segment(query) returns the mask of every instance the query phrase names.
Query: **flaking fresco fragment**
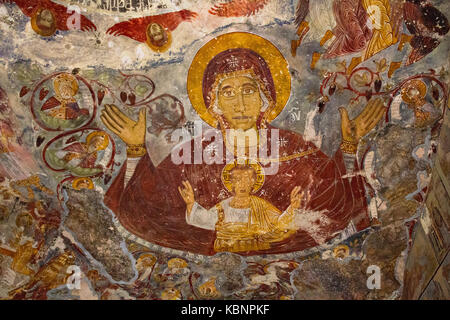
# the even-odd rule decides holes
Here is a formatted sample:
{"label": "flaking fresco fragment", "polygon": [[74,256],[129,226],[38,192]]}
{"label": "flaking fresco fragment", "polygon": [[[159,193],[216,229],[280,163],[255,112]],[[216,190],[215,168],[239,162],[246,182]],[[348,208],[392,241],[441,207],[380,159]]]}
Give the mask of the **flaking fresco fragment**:
{"label": "flaking fresco fragment", "polygon": [[231,0],[143,0],[115,1],[49,0],[0,0],[0,299],[73,300],[175,300],[420,299],[448,299],[450,172],[448,83],[449,79],[448,2],[439,0]]}

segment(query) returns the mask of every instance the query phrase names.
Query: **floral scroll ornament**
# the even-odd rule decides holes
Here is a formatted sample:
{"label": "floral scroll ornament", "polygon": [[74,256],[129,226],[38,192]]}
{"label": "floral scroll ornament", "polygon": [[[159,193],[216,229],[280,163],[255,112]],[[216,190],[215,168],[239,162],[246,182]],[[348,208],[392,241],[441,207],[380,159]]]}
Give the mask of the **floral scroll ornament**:
{"label": "floral scroll ornament", "polygon": [[[348,74],[345,62],[338,64],[339,69],[335,72],[323,72],[323,78],[320,88],[320,96],[317,100],[318,113],[322,113],[333,95],[345,91],[353,92],[353,96],[350,100],[350,104],[357,103],[362,98],[368,100],[376,96],[380,96],[389,99],[387,109],[389,110],[394,97],[408,82],[414,79],[426,79],[429,83],[431,95],[435,102],[447,101],[448,97],[447,88],[445,84],[439,80],[434,69],[428,73],[424,73],[409,77],[402,81],[394,87],[390,84],[383,85],[383,78],[382,73],[386,71],[388,67],[385,58],[374,62],[376,66],[375,70],[368,67],[358,67]],[[388,121],[388,113],[386,113],[386,121]]]}
{"label": "floral scroll ornament", "polygon": [[78,190],[95,188],[94,178],[103,178],[105,184],[109,183],[114,166],[118,164],[115,161],[116,148],[114,140],[105,132],[97,128],[85,128],[68,132],[58,135],[49,141],[44,147],[42,152],[44,162],[49,169],[56,172],[66,172],[69,174],[57,185],[57,191],[58,199],[62,202],[61,193],[62,187],[68,184],[74,189]]}

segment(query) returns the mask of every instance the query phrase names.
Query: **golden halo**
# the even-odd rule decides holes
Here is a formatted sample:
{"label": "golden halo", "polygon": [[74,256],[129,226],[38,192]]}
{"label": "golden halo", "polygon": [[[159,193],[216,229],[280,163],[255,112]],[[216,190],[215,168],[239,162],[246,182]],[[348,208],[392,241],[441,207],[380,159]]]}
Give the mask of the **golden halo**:
{"label": "golden halo", "polygon": [[109,144],[109,138],[107,134],[103,131],[96,131],[89,134],[86,139],[86,143],[89,144],[92,139],[96,136],[101,136],[104,138],[104,142],[103,143],[97,150],[102,150],[106,149]]}
{"label": "golden halo", "polygon": [[264,170],[258,162],[254,160],[248,159],[237,159],[233,161],[226,164],[222,171],[222,181],[223,185],[227,188],[227,190],[231,192],[232,190],[231,174],[231,170],[238,165],[244,165],[249,166],[255,169],[257,177],[255,185],[253,186],[252,193],[256,192],[263,186],[265,178]]}
{"label": "golden halo", "polygon": [[88,185],[87,189],[94,189],[94,185],[93,181],[89,178],[83,177],[81,177],[79,178],[74,179],[72,183],[72,187],[77,190],[79,190],[82,188],[78,185],[80,184],[87,181]]}
{"label": "golden halo", "polygon": [[166,32],[167,36],[167,40],[165,44],[161,46],[157,46],[152,43],[150,37],[149,38],[149,33],[148,31],[150,27],[153,23],[151,23],[147,26],[146,33],[146,39],[147,37],[146,43],[153,51],[160,52],[164,52],[171,46],[172,40],[172,36],[170,31],[159,24],[158,25]]}
{"label": "golden halo", "polygon": [[217,37],[211,40],[207,43],[198,51],[191,64],[188,74],[187,85],[187,89],[190,100],[193,107],[197,112],[201,119],[213,127],[217,127],[218,124],[216,119],[207,109],[203,98],[202,85],[204,73],[209,62],[218,54],[229,49],[242,48],[250,49],[260,55],[266,62],[270,70],[274,83],[276,95],[276,100],[275,107],[270,110],[266,118],[269,122],[275,119],[285,106],[289,98],[291,89],[291,77],[289,71],[287,62],[279,50],[269,41],[259,36],[250,33],[242,32],[232,32]]}
{"label": "golden halo", "polygon": [[[401,91],[402,98],[407,104],[411,104],[413,105],[417,103],[417,98],[422,99],[425,97],[427,90],[426,85],[423,81],[415,79],[407,82],[403,87]],[[409,95],[409,91],[412,89],[416,89],[419,93],[418,97],[413,97]]]}
{"label": "golden halo", "polygon": [[[57,30],[55,14],[49,9],[40,7],[39,9],[35,11],[31,18],[31,25],[33,30],[40,35],[46,37],[52,36],[56,31]],[[44,9],[50,12],[52,16],[53,22],[52,27],[48,30],[44,30],[39,27],[37,23],[37,18],[41,13]]]}

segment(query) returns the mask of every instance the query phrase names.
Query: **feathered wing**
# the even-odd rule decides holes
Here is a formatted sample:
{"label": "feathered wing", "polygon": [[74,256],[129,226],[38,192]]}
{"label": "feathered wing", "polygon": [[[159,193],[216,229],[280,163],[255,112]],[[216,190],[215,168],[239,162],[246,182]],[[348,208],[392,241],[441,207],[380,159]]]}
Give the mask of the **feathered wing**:
{"label": "feathered wing", "polygon": [[146,42],[146,29],[149,23],[153,22],[152,15],[147,17],[135,18],[130,20],[121,22],[114,25],[108,29],[106,33],[115,36],[126,36],[140,42]]}
{"label": "feathered wing", "polygon": [[439,36],[443,36],[449,31],[450,27],[447,18],[437,9],[431,5],[420,6],[408,1],[403,4],[403,13],[406,27],[413,36],[410,42],[412,50],[407,60],[406,65],[409,65],[418,61],[433,51],[440,43]]}
{"label": "feathered wing", "polygon": [[157,23],[170,31],[175,30],[180,23],[184,21],[190,21],[196,17],[197,13],[187,10],[180,10],[182,11],[173,12],[159,15],[136,18],[121,22],[116,24],[108,29],[106,33],[116,36],[126,36],[140,42],[145,42],[147,38],[146,37],[146,32],[147,26],[151,23]]}
{"label": "feathered wing", "polygon": [[410,2],[405,2],[403,5],[403,14],[405,22],[405,24],[408,30],[411,34],[415,34],[419,33],[418,23],[419,24],[423,24],[422,17],[422,13],[419,7],[416,5]]}
{"label": "feathered wing", "polygon": [[306,17],[309,13],[309,0],[298,0],[296,11],[295,23],[298,28],[305,19]]}
{"label": "feathered wing", "polygon": [[163,14],[158,16],[161,21],[158,23],[160,24],[164,27],[171,31],[175,30],[181,22],[187,21],[191,21],[197,17],[197,13],[189,10],[182,10],[180,11]]}
{"label": "feathered wing", "polygon": [[402,24],[403,20],[403,0],[391,0],[391,21],[394,38],[395,37],[398,39],[401,33]]}
{"label": "feathered wing", "polygon": [[[55,16],[56,22],[56,26],[58,30],[65,31],[69,30],[67,23],[68,19],[75,13],[72,11],[68,11],[67,7],[55,3],[49,0],[38,0],[34,1],[26,0],[0,0],[0,3],[15,3],[21,10],[27,16],[31,17],[37,8],[46,8],[52,11]],[[81,15],[80,20],[80,30],[85,31],[96,30],[96,25],[83,15]]]}
{"label": "feathered wing", "polygon": [[224,17],[234,17],[249,16],[253,15],[264,7],[270,0],[231,0],[231,1],[223,3],[218,4],[211,8],[210,7],[209,13],[213,15]]}
{"label": "feathered wing", "polygon": [[[68,19],[76,12],[68,10],[65,6],[57,4],[51,1],[45,0],[41,0],[44,6],[52,11],[56,15],[57,25],[57,29],[63,31],[70,30],[68,26]],[[92,31],[97,30],[95,24],[88,19],[88,18],[81,14],[80,19],[80,31]]]}

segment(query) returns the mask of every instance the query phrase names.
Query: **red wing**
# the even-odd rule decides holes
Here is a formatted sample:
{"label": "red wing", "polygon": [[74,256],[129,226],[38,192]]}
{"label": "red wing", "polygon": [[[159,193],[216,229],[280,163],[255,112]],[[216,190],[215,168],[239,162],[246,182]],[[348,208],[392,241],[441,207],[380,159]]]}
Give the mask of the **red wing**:
{"label": "red wing", "polygon": [[401,31],[399,30],[402,28],[403,18],[403,0],[393,0],[395,1],[391,1],[391,20],[393,33],[395,37],[398,37]]}
{"label": "red wing", "polygon": [[[55,14],[57,22],[57,29],[63,31],[71,30],[67,25],[68,19],[73,15],[77,13],[73,10],[69,10],[65,6],[57,4],[51,1],[47,0],[41,0],[42,6],[47,8],[51,10]],[[80,20],[80,31],[90,31],[97,30],[96,25],[83,15],[81,15]]]}
{"label": "red wing", "polygon": [[269,0],[232,0],[225,3],[218,4],[211,8],[209,11],[210,14],[219,16],[224,17],[232,17],[249,16],[253,15],[260,10],[267,4]]}
{"label": "red wing", "polygon": [[157,16],[160,20],[159,24],[171,31],[175,30],[180,23],[186,21],[191,21],[197,17],[197,13],[189,10],[180,10],[182,11],[168,13]]}
{"label": "red wing", "polygon": [[[49,0],[38,0],[34,1],[26,0],[0,0],[0,3],[15,3],[22,11],[26,15],[30,17],[32,16],[36,9],[40,7],[50,9],[54,13],[56,20],[57,25],[57,29],[64,31],[69,30],[67,23],[68,18],[73,15],[74,12],[68,12],[66,7],[62,5],[57,4]],[[96,30],[96,26],[88,19],[85,16],[81,15],[80,20],[80,29],[83,31]]]}
{"label": "red wing", "polygon": [[40,5],[42,1],[40,0],[33,1],[25,0],[0,0],[0,4],[3,3],[14,3],[20,8],[23,13],[29,17],[31,17],[36,8]]}
{"label": "red wing", "polygon": [[405,2],[403,5],[403,17],[404,15],[405,24],[407,28],[410,33],[415,34],[420,33],[420,28],[419,30],[418,24],[423,24],[422,19],[422,13],[420,9],[417,5],[414,4],[409,2]]}
{"label": "red wing", "polygon": [[130,20],[121,22],[114,25],[108,29],[106,33],[115,36],[126,36],[142,43],[146,42],[146,29],[149,23],[153,22],[152,15],[147,17],[135,18]]}
{"label": "red wing", "polygon": [[151,23],[157,23],[169,30],[172,31],[183,21],[190,21],[197,16],[197,13],[187,10],[180,10],[182,11],[168,13],[159,15],[136,18],[126,21],[118,23],[108,29],[106,33],[111,34],[115,36],[126,36],[140,42],[145,42],[147,38],[146,37],[146,32],[147,26]]}

